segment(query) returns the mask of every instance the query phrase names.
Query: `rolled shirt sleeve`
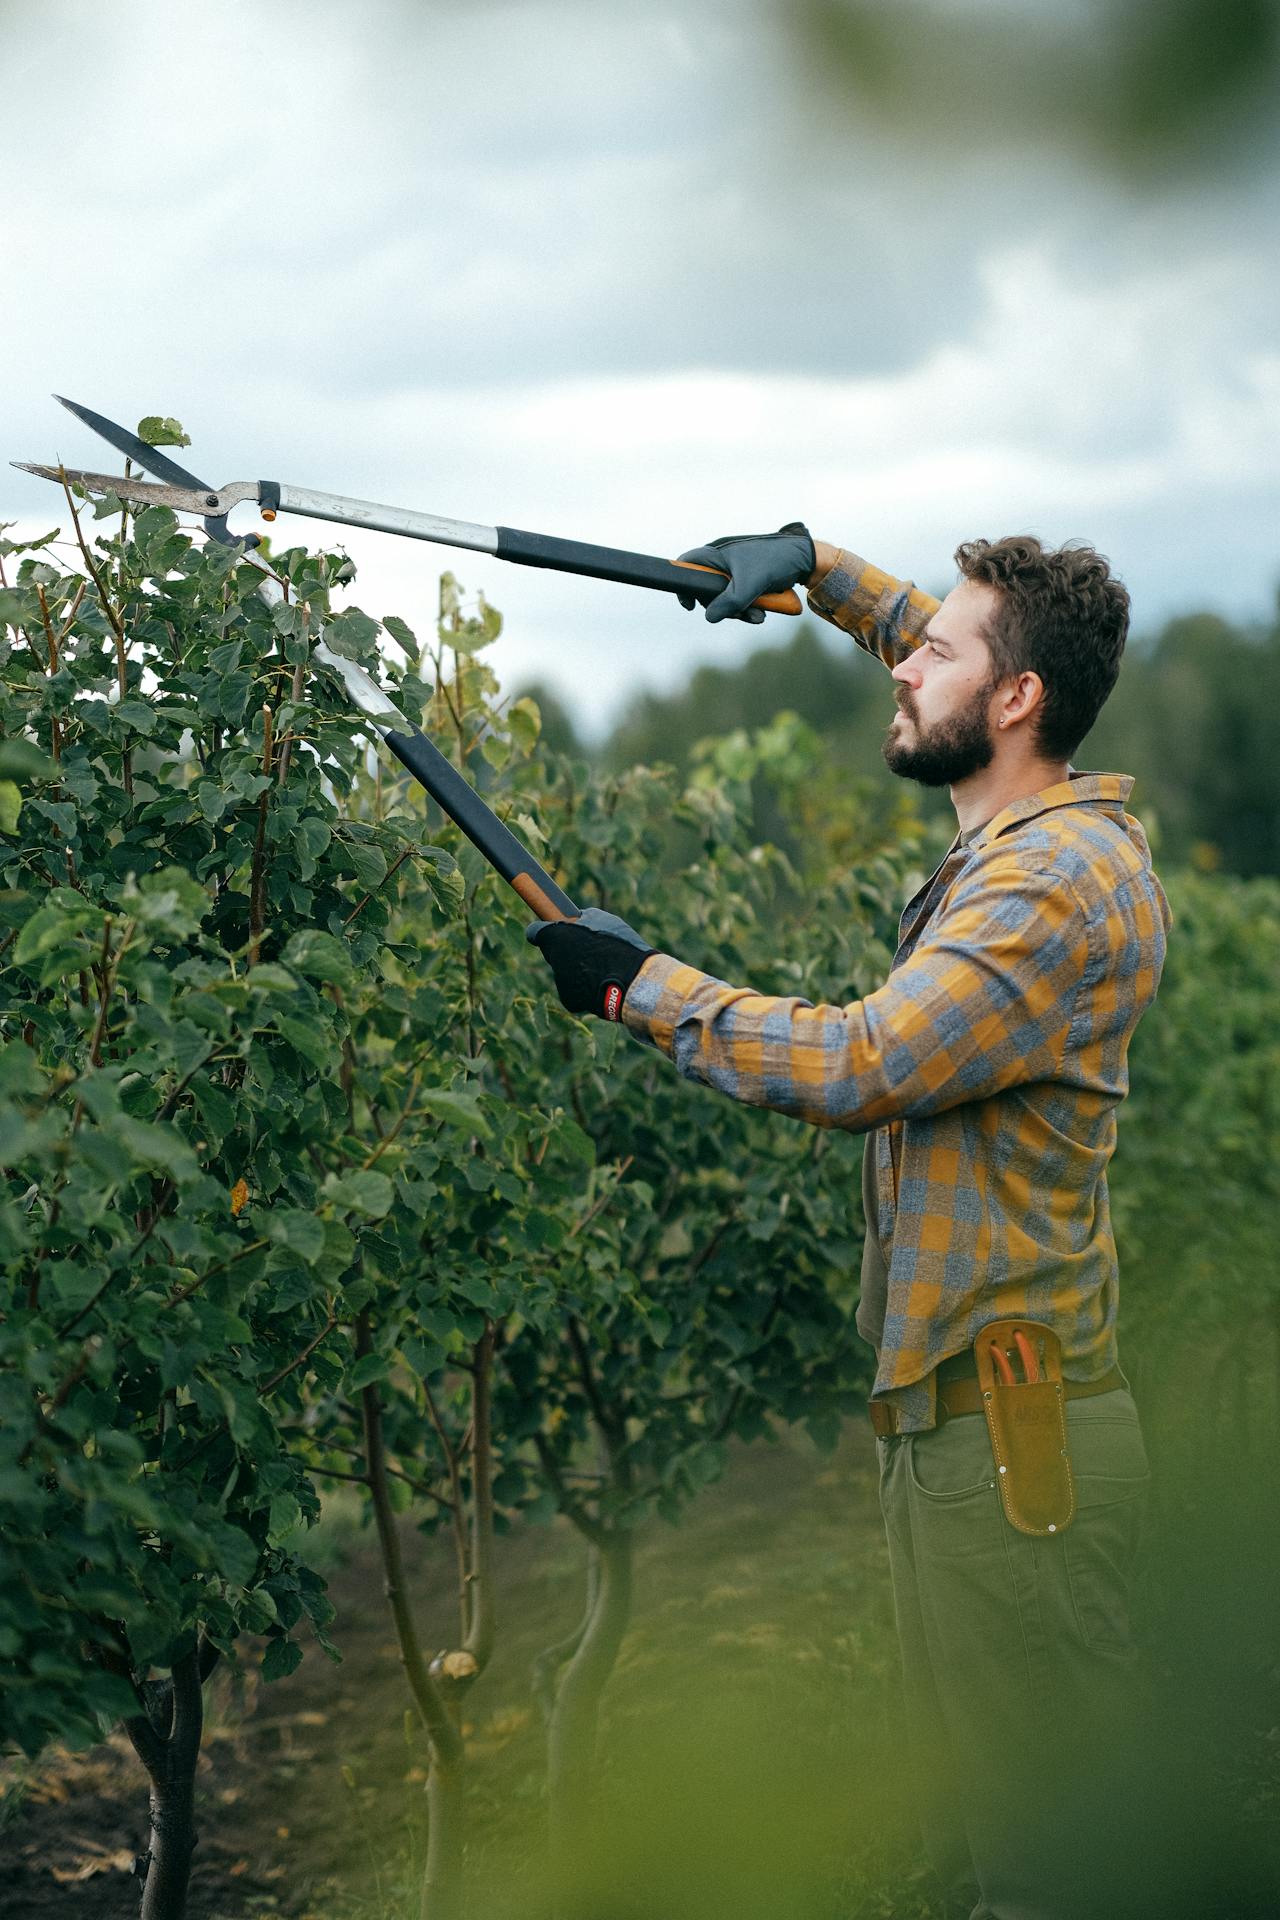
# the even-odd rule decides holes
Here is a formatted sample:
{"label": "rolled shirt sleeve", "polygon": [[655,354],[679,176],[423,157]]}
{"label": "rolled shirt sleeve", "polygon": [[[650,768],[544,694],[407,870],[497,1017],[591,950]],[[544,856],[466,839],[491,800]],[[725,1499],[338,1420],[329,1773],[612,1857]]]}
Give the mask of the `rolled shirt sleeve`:
{"label": "rolled shirt sleeve", "polygon": [[908,580],[900,580],[845,549],[839,549],[835,563],[806,594],[810,609],[851,635],[859,646],[892,669],[921,642],[925,628],[941,603]]}

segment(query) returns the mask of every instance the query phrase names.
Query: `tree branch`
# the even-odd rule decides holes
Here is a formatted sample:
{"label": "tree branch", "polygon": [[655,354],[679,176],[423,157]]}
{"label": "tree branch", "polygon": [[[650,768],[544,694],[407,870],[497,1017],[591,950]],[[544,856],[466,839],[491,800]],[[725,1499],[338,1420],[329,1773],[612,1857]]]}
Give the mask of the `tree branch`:
{"label": "tree branch", "polygon": [[[249,938],[246,966],[250,969],[259,960],[261,939],[265,923],[265,842],[269,789],[268,783],[259,797],[257,823],[251,864],[250,889]],[[261,708],[263,720],[263,746],[262,773],[269,783],[272,766],[273,740],[273,718],[270,708],[265,705]]]}
{"label": "tree branch", "polygon": [[170,1743],[173,1759],[177,1766],[185,1771],[193,1768],[198,1754],[202,1735],[203,1707],[199,1657],[195,1645],[176,1660],[172,1666],[173,1692],[173,1728]]}
{"label": "tree branch", "polygon": [[[442,1509],[449,1510],[450,1503],[447,1497],[438,1493],[426,1483],[415,1478],[388,1462],[385,1468],[388,1476],[399,1480],[413,1489],[417,1495],[433,1502]],[[354,1480],[361,1484],[368,1485],[367,1476],[363,1474],[355,1475],[303,1461],[307,1473],[316,1473],[338,1478]],[[321,1442],[325,1451],[338,1453],[363,1461],[364,1455],[360,1450],[342,1445]]]}
{"label": "tree branch", "polygon": [[627,1172],[634,1161],[634,1155],[629,1154],[618,1164],[614,1181],[580,1217],[571,1226],[565,1238],[571,1239],[586,1228],[616,1197]]}
{"label": "tree branch", "polygon": [[429,1385],[424,1378],[422,1385],[429,1416],[442,1448],[451,1491],[450,1507],[452,1514],[458,1575],[462,1632],[465,1636],[470,1624],[470,1579],[471,1569],[465,1517],[465,1507],[457,1454],[449,1440]]}
{"label": "tree branch", "polygon": [[594,1520],[568,1488],[548,1437],[539,1431],[532,1436],[544,1475],[556,1496],[558,1507],[582,1535],[594,1546],[603,1545],[608,1536],[605,1528]]}
{"label": "tree branch", "polygon": [[[61,481],[73,524],[79,549],[115,639],[116,649],[118,690],[122,699],[127,692],[127,646],[123,624],[119,611],[115,608],[107,591],[103,578],[95,564],[85,539],[76,507],[64,468],[60,468]],[[133,798],[132,758],[130,749],[122,748],[122,781],[128,797]]]}
{"label": "tree branch", "polygon": [[329,1315],[324,1324],[294,1358],[271,1375],[257,1390],[260,1398],[272,1392],[283,1380],[303,1365],[322,1341],[337,1326],[337,1318],[330,1303]]}
{"label": "tree branch", "polygon": [[[293,728],[288,728],[283,737],[277,767],[277,783],[281,788],[285,785],[291,758],[294,737]],[[301,701],[305,684],[305,661],[295,664],[290,687],[290,703],[296,705]],[[309,608],[304,603],[304,622],[309,616]],[[304,639],[307,634],[304,626]]]}
{"label": "tree branch", "polygon": [[591,1362],[589,1352],[580,1325],[574,1316],[570,1315],[566,1323],[567,1335],[575,1357],[579,1378],[593,1416],[612,1453],[625,1440],[625,1427],[618,1417],[604,1402]]}
{"label": "tree branch", "polygon": [[414,850],[412,846],[407,846],[388,869],[378,888],[366,893],[356,906],[346,917],[343,922],[345,928],[357,917],[410,855]]}
{"label": "tree branch", "polygon": [[494,1342],[493,1324],[486,1318],[483,1334],[473,1347],[472,1410],[470,1437],[472,1504],[469,1601],[462,1614],[465,1649],[473,1655],[482,1669],[491,1655],[495,1631],[493,1560],[493,1531],[492,1370]]}
{"label": "tree branch", "polygon": [[[424,1662],[407,1594],[401,1550],[390,1499],[383,1438],[381,1405],[376,1382],[360,1389],[369,1488],[384,1565],[385,1587],[409,1685],[439,1764],[447,1770],[458,1767],[464,1756],[462,1739]],[[373,1351],[368,1308],[357,1319],[356,1350],[359,1358]]]}

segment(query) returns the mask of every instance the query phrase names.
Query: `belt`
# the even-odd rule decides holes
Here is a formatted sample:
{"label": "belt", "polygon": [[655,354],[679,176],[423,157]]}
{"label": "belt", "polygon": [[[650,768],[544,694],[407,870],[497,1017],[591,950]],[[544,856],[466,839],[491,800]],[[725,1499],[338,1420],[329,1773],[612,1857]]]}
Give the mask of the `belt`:
{"label": "belt", "polygon": [[[971,1349],[947,1359],[936,1368],[938,1424],[951,1417],[983,1413],[983,1400]],[[1096,1381],[1082,1382],[1064,1379],[1063,1388],[1067,1400],[1095,1395],[1127,1387],[1128,1383],[1118,1367],[1113,1367]],[[880,1438],[895,1437],[900,1431],[898,1410],[887,1402],[871,1400],[868,1404],[868,1413],[874,1432]]]}

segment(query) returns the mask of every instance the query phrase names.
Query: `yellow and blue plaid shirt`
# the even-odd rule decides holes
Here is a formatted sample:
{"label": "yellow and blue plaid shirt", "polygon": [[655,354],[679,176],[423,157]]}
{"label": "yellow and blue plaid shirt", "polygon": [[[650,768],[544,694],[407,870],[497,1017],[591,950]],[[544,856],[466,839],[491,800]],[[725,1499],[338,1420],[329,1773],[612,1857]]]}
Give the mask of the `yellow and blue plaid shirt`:
{"label": "yellow and blue plaid shirt", "polygon": [[[1059,1332],[1067,1377],[1092,1381],[1115,1364],[1118,1273],[1105,1173],[1116,1142],[1116,1107],[1127,1091],[1129,1038],[1158,987],[1171,918],[1142,827],[1125,810],[1131,777],[1069,770],[1068,780],[1014,801],[948,856],[903,911],[891,974],[882,989],[843,1007],[733,987],[661,952],[647,959],[627,994],[621,1017],[631,1032],[668,1055],[684,1077],[819,1126],[878,1133],[879,1235],[890,1255],[884,1331],[872,1395],[894,1407],[901,1432],[935,1425],[935,1368],[994,1318],[1017,1315],[1044,1321]],[[844,552],[809,594],[810,606],[891,667],[916,645],[938,604],[933,598]]]}

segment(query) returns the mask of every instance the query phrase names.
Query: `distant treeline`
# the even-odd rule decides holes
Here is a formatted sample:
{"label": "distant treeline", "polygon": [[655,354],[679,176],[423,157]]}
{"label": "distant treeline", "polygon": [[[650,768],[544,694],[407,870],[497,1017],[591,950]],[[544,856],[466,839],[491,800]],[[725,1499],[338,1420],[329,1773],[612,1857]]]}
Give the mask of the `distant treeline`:
{"label": "distant treeline", "polygon": [[[1131,640],[1116,689],[1073,762],[1078,768],[1135,775],[1130,809],[1144,821],[1159,860],[1167,864],[1250,875],[1280,875],[1280,620],[1266,628],[1245,629],[1204,613],[1174,620],[1153,638]],[[805,620],[786,644],[759,648],[737,667],[700,666],[677,693],[637,695],[597,753],[587,753],[562,705],[545,688],[532,689],[544,710],[544,739],[551,751],[575,751],[615,769],[638,763],[667,762],[686,769],[695,743],[708,736],[764,726],[780,711],[792,710],[825,739],[835,765],[871,784],[886,810],[901,803],[903,786],[884,768],[879,746],[894,711],[890,683],[876,663],[834,631]],[[912,788],[925,819],[953,820],[947,793]]]}

